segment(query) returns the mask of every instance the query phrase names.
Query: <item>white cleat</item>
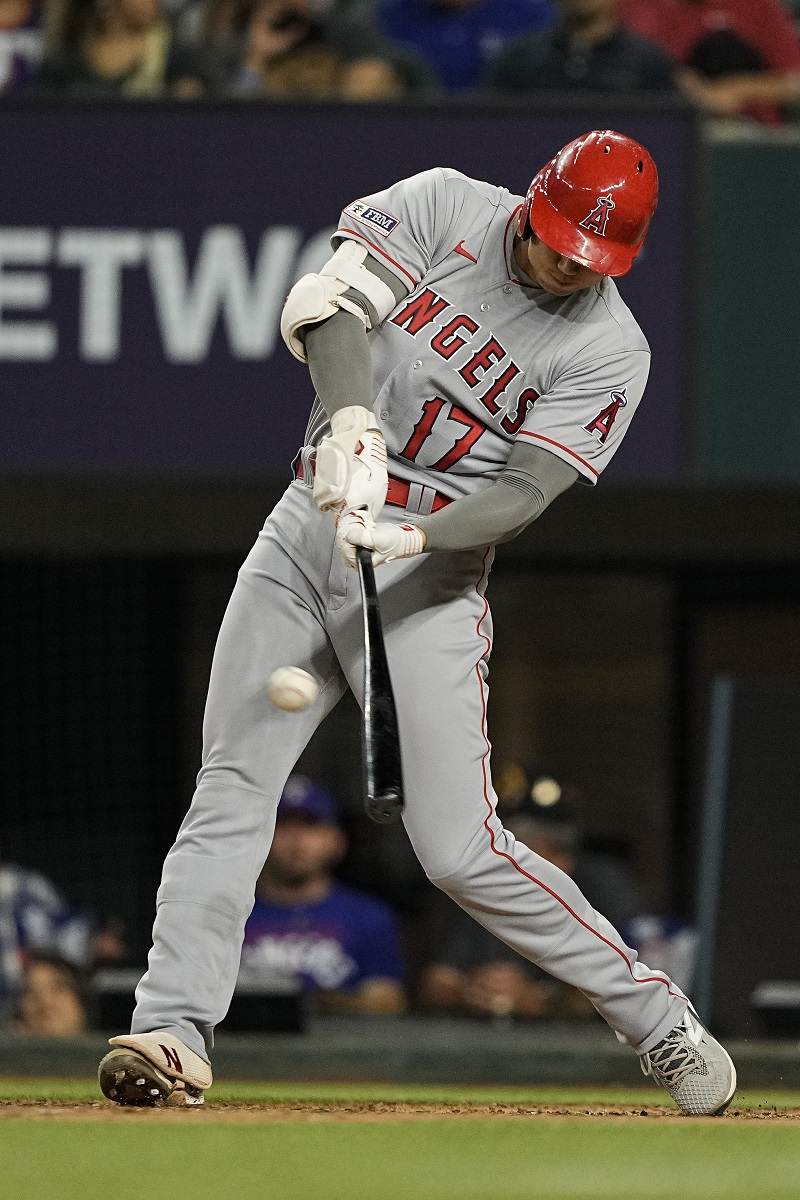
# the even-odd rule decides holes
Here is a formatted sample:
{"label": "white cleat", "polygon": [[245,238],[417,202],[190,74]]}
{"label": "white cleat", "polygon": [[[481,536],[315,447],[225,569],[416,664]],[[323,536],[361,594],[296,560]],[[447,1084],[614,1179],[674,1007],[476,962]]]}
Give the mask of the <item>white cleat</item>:
{"label": "white cleat", "polygon": [[688,1009],[683,1018],[654,1048],[639,1057],[643,1073],[650,1076],[671,1095],[681,1110],[690,1115],[719,1115],[727,1108],[733,1097],[737,1082],[735,1067],[729,1055],[702,1025],[693,1010]]}
{"label": "white cleat", "polygon": [[101,1061],[98,1068],[98,1078],[102,1094],[119,1105],[152,1106],[158,1104],[197,1106],[204,1104],[204,1092],[212,1083],[212,1071],[208,1063],[171,1034],[155,1031],[150,1033],[123,1035],[108,1039],[113,1048]]}

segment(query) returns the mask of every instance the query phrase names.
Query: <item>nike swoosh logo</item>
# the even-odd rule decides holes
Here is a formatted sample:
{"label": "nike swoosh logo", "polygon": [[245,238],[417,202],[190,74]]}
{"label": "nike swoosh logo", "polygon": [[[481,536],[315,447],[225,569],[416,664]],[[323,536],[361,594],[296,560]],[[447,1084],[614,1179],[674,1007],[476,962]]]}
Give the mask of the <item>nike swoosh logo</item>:
{"label": "nike swoosh logo", "polygon": [[464,247],[463,238],[453,249],[454,252],[464,257],[473,263],[477,263],[478,259],[473,255]]}

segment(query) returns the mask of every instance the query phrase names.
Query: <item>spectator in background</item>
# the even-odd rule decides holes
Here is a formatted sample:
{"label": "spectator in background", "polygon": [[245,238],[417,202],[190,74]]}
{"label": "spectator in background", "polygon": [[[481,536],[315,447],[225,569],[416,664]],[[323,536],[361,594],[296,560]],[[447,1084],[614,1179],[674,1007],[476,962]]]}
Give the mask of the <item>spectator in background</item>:
{"label": "spectator in background", "polygon": [[678,77],[685,95],[705,111],[718,116],[744,115],[771,125],[782,122],[784,108],[800,102],[800,42],[790,12],[781,0],[620,0],[620,17],[627,27],[657,43],[682,68]]}
{"label": "spectator in background", "polygon": [[63,963],[82,979],[81,972],[105,964],[113,964],[125,955],[121,925],[113,920],[100,924],[70,905],[44,876],[38,872],[0,861],[0,1021],[7,1019],[17,1006],[27,978],[26,971],[31,963],[45,961]]}
{"label": "spectator in background", "polygon": [[588,90],[623,93],[646,91],[671,92],[675,86],[673,66],[668,57],[656,46],[624,28],[618,18],[618,0],[557,0],[562,19],[546,31],[526,35],[511,42],[496,61],[488,76],[489,85],[494,91],[525,93],[538,90]]}
{"label": "spectator in background", "polygon": [[366,27],[349,43],[335,26],[326,25],[313,10],[309,0],[258,0],[247,18],[242,66],[233,83],[233,96],[264,96],[318,100],[390,100],[401,93],[401,81],[389,62],[380,56],[380,48]]}
{"label": "spectator in background", "polygon": [[212,94],[218,81],[218,71],[208,54],[179,43],[161,9],[161,0],[70,0],[64,7],[56,26],[53,46],[46,56],[39,79],[39,90],[45,94],[76,98],[148,98],[167,97],[190,99]]}
{"label": "spectator in background", "polygon": [[75,913],[47,879],[37,872],[7,863],[0,863],[0,1014],[8,1014],[15,1004],[22,988],[25,963],[33,954],[44,952],[55,953],[66,960],[81,966],[85,966],[92,956],[90,924],[85,917]]}
{"label": "spectator in background", "polygon": [[409,53],[395,50],[377,33],[372,22],[359,12],[340,18],[329,11],[332,5],[319,0],[256,0],[256,4],[236,4],[226,0],[211,13],[209,27],[212,38],[218,39],[230,60],[232,47],[238,47],[239,67],[233,74],[230,91],[233,96],[364,101],[393,100],[410,93],[424,93],[435,89],[435,78],[425,64]]}
{"label": "spectator in background", "polygon": [[261,982],[268,991],[269,985],[299,978],[320,1007],[327,1011],[355,1013],[392,1013],[404,1010],[403,966],[394,916],[381,902],[337,883],[330,872],[346,851],[346,839],[337,822],[331,795],[302,775],[292,775],[287,782],[278,807],[275,834],[268,858],[257,883],[255,906],[246,925],[239,980],[249,986]]}
{"label": "spectator in background", "polygon": [[[443,896],[434,898],[428,936],[429,960],[419,975],[418,996],[420,1006],[426,1010],[477,1016],[512,1017],[522,1020],[542,1019],[584,1019],[594,1017],[594,1009],[580,992],[556,981],[511,951]],[[630,921],[641,908],[635,885],[624,865],[606,855],[583,851],[574,808],[576,792],[548,776],[532,777],[517,765],[511,764],[497,773],[498,812],[502,813],[504,825],[518,840],[574,878],[588,899],[618,928]]]}
{"label": "spectator in background", "polygon": [[643,910],[641,898],[631,871],[623,857],[587,847],[580,827],[579,812],[586,806],[586,799],[578,788],[545,772],[523,767],[516,763],[506,763],[496,774],[495,784],[498,797],[498,809],[505,821],[513,820],[522,841],[573,878],[598,910],[617,928],[623,927]]}
{"label": "spectator in background", "polygon": [[44,37],[43,30],[43,6],[41,0],[0,0],[0,94],[6,94],[24,87],[33,77],[42,57]]}
{"label": "spectator in background", "polygon": [[377,17],[381,31],[390,39],[422,55],[434,68],[440,81],[448,92],[458,93],[479,87],[492,60],[510,38],[548,25],[552,19],[551,0],[377,0]]}
{"label": "spectator in background", "polygon": [[29,956],[24,969],[22,992],[19,1001],[19,1015],[13,1029],[20,1035],[38,1037],[73,1037],[85,1033],[89,1023],[88,1016],[90,1004],[88,985],[83,976],[71,962],[57,955],[38,952]]}

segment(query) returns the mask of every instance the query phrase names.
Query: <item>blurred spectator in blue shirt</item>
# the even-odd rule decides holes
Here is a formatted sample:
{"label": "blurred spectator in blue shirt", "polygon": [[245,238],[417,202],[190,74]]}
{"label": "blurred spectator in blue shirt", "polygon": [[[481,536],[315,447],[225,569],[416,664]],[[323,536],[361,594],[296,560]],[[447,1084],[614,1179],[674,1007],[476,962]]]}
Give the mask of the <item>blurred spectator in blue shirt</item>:
{"label": "blurred spectator in blue shirt", "polygon": [[545,27],[553,20],[551,0],[379,0],[377,15],[381,30],[389,38],[422,54],[434,68],[447,91],[456,92],[477,88],[482,82],[489,64],[510,38]]}
{"label": "blurred spectator in blue shirt", "polygon": [[35,73],[43,53],[43,24],[42,3],[38,0],[0,0],[0,94],[7,93],[24,87]]}
{"label": "blurred spectator in blue shirt", "polygon": [[254,908],[246,926],[239,981],[250,989],[261,983],[265,990],[299,980],[325,1011],[364,1013],[399,1012],[405,1007],[404,972],[395,917],[383,903],[338,883],[330,872],[346,851],[346,838],[338,824],[331,794],[302,775],[290,776],[280,800],[272,849],[258,881]]}

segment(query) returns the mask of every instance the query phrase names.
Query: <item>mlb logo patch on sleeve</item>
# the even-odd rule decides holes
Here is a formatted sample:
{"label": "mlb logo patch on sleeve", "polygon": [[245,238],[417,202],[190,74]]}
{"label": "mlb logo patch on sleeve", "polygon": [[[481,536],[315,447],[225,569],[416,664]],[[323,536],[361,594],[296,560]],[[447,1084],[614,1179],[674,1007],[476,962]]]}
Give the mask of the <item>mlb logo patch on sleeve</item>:
{"label": "mlb logo patch on sleeve", "polygon": [[361,201],[355,201],[346,208],[345,212],[358,220],[369,224],[383,236],[388,237],[400,222],[394,216]]}

